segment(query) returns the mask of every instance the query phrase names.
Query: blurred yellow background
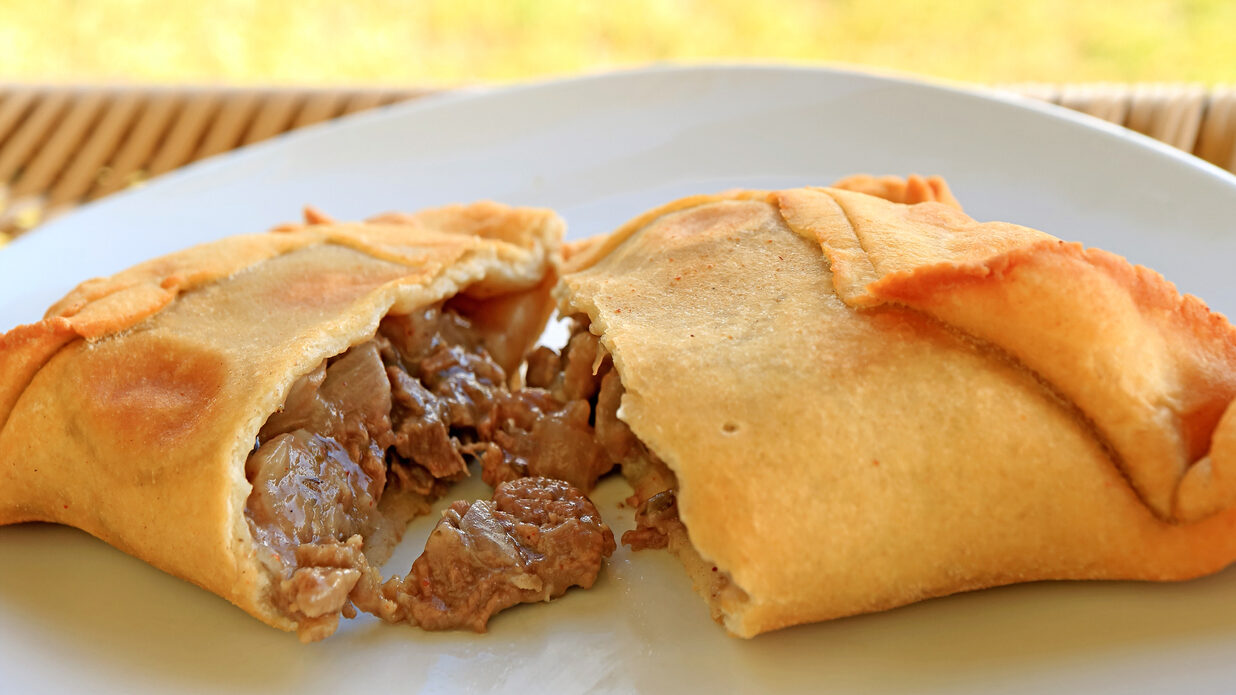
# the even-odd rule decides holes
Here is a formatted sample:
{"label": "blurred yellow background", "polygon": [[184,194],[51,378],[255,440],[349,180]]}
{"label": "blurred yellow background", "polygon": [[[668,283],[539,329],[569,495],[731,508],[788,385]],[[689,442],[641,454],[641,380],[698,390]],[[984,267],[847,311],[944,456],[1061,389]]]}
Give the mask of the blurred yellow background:
{"label": "blurred yellow background", "polygon": [[975,82],[1044,81],[1195,81],[1211,83],[1236,81],[1236,2],[1229,0],[1031,0],[1023,3],[988,0],[849,2],[841,0],[615,0],[579,3],[569,0],[268,0],[0,0],[0,79],[11,81],[108,82],[451,85],[509,81],[654,63],[744,59],[779,62],[846,62]]}

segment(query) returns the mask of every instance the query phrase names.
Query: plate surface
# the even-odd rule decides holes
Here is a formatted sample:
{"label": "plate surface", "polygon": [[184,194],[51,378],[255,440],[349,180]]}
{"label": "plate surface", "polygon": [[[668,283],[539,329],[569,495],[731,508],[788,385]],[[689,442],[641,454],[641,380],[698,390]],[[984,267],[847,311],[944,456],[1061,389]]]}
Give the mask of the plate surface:
{"label": "plate surface", "polygon": [[[719,67],[641,71],[501,90],[436,96],[319,127],[193,166],[60,219],[0,251],[0,330],[31,320],[78,282],[193,243],[293,220],[306,202],[341,218],[482,198],[555,208],[568,220],[573,238],[604,232],[645,209],[679,196],[732,188],[824,184],[854,172],[943,174],[974,218],[1013,221],[1117,252],[1156,269],[1221,312],[1236,311],[1231,259],[1236,258],[1236,178],[1168,147],[1090,118],[1038,103],[891,78],[828,70]],[[484,691],[800,692],[1220,692],[1230,690],[1236,664],[1236,571],[1182,584],[1038,583],[939,599],[889,612],[785,630],[746,642],[728,638],[710,619],[679,566],[666,553],[618,551],[597,586],[546,605],[515,608],[492,621],[489,635],[432,634],[358,618],[326,642],[304,646],[218,599],[73,530],[39,524],[0,529],[0,689],[8,692],[350,692],[365,687],[439,693]],[[611,477],[594,497],[617,534],[630,526],[630,512],[617,505],[630,490]],[[432,523],[416,523],[387,570],[407,571]],[[461,497],[487,494],[477,480],[460,489]]]}

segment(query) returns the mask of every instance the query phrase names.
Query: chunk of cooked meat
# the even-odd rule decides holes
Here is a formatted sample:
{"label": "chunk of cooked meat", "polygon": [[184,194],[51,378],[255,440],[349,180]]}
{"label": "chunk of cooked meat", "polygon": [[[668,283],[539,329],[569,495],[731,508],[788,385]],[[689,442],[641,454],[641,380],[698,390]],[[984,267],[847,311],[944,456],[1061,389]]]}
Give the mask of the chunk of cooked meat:
{"label": "chunk of cooked meat", "polygon": [[458,345],[451,346],[440,345],[417,364],[420,377],[424,384],[445,406],[452,426],[478,428],[491,419],[498,400],[506,393],[506,375],[487,353],[469,351]]}
{"label": "chunk of cooked meat", "polygon": [[381,597],[381,576],[370,565],[362,550],[363,541],[360,535],[353,535],[344,542],[336,540],[300,545],[295,552],[296,569],[280,585],[276,598],[285,610],[297,620],[299,637],[302,642],[318,641],[334,633],[341,616],[356,617],[355,606],[379,616],[392,614],[397,606]]}
{"label": "chunk of cooked meat", "polygon": [[566,401],[591,399],[596,393],[599,385],[599,364],[598,355],[601,350],[598,337],[594,335],[581,324],[570,338],[565,350],[564,368],[561,387],[560,399]]}
{"label": "chunk of cooked meat", "polygon": [[436,304],[410,314],[388,315],[380,324],[379,333],[389,341],[400,357],[410,365],[419,362],[441,345],[461,346],[470,351],[477,351],[483,346],[484,340],[467,319],[459,314]]}
{"label": "chunk of cooked meat", "polygon": [[620,542],[636,551],[647,549],[664,548],[668,545],[668,535],[672,526],[681,523],[678,517],[676,495],[673,490],[664,490],[653,495],[638,505],[635,514],[636,528],[623,534]]}
{"label": "chunk of cooked meat", "polygon": [[498,485],[492,501],[454,502],[429,536],[424,553],[416,560],[407,578],[390,580],[383,588],[383,595],[400,607],[399,617],[430,630],[469,628],[483,633],[492,614],[519,603],[544,601],[561,595],[571,586],[591,587],[596,580],[603,560],[615,550],[614,538],[593,504],[578,490],[563,481],[540,478],[523,478]]}
{"label": "chunk of cooked meat", "polygon": [[572,322],[572,331],[567,344],[560,355],[548,347],[540,347],[529,355],[525,380],[528,386],[548,391],[556,400],[566,403],[575,400],[589,401],[597,392],[600,384],[602,361],[598,359],[599,354],[604,360],[608,358],[601,347],[598,337],[589,332],[587,321],[577,319]]}
{"label": "chunk of cooked meat", "polygon": [[312,618],[340,612],[348,600],[348,596],[362,575],[357,569],[349,568],[314,567],[298,567],[290,579],[284,581],[281,588],[292,597],[290,608]]}
{"label": "chunk of cooked meat", "polygon": [[398,367],[392,366],[387,369],[396,408],[396,419],[399,423],[395,433],[394,447],[398,455],[424,468],[435,478],[455,478],[466,474],[466,464],[450,434],[449,412],[443,403],[420,382]]}
{"label": "chunk of cooked meat", "polygon": [[500,427],[491,437],[495,449],[500,455],[489,454],[481,457],[482,477],[490,486],[524,476],[539,476],[564,480],[583,490],[591,490],[599,477],[614,466],[597,440],[590,422],[591,408],[587,401],[575,400],[562,404],[543,391],[529,389],[514,393],[501,402],[497,411]]}
{"label": "chunk of cooked meat", "polygon": [[363,553],[361,536],[302,545],[295,549],[296,570],[281,582],[279,596],[284,608],[297,619],[301,641],[316,641],[333,633],[341,616],[354,617],[358,608],[390,623],[407,622],[428,630],[467,629],[484,632],[493,614],[520,603],[545,601],[563,595],[571,586],[590,587],[596,582],[603,560],[615,551],[614,537],[593,505],[580,491],[562,481],[539,478],[524,478],[497,486],[491,501],[453,502],[431,533],[424,551],[405,578],[393,578],[385,583]]}

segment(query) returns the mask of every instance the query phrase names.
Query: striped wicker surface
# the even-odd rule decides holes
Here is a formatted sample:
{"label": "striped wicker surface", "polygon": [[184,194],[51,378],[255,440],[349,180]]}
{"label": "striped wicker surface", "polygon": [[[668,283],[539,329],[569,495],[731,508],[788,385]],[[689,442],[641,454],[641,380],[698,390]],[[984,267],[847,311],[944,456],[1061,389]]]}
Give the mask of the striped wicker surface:
{"label": "striped wicker surface", "polygon": [[[0,86],[0,244],[75,206],[138,183],[191,162],[328,119],[423,95],[420,90],[340,89],[268,89]],[[1008,90],[1069,107],[1140,131],[1236,173],[1236,87],[1206,89],[1192,85],[1094,84],[1061,86],[1024,84],[1002,86]]]}

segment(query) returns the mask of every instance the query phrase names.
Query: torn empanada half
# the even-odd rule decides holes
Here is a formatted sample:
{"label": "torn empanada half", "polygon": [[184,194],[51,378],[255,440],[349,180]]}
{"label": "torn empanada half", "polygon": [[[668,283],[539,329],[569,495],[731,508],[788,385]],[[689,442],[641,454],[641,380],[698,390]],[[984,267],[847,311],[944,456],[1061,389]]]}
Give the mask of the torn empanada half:
{"label": "torn empanada half", "polygon": [[734,635],[749,636],[786,626],[890,608],[926,598],[1009,583],[1047,579],[1183,579],[1217,571],[1236,558],[1236,414],[1236,329],[1194,297],[1181,295],[1161,275],[1116,256],[1009,223],[978,223],[959,210],[945,186],[895,184],[867,178],[846,185],[914,203],[904,204],[842,187],[740,192],[683,199],[645,214],[603,239],[577,248],[555,293],[561,313],[575,315],[613,365],[615,415],[634,435],[622,467],[636,490],[638,529],[623,540],[634,547],[668,547],[683,560],[716,617]]}
{"label": "torn empanada half", "polygon": [[549,296],[563,224],[551,211],[479,202],[341,224],[311,212],[307,223],[201,245],[77,287],[35,324],[16,327],[0,338],[0,523],[44,521],[76,526],[147,562],[217,593],[268,624],[315,639],[332,633],[363,576],[345,560],[362,543],[368,563],[384,562],[410,517],[425,512],[450,482],[468,474],[466,460],[495,435],[494,404],[518,379],[519,368],[553,308]]}

